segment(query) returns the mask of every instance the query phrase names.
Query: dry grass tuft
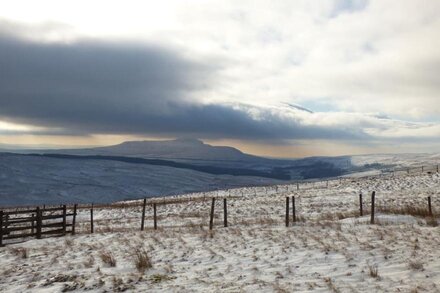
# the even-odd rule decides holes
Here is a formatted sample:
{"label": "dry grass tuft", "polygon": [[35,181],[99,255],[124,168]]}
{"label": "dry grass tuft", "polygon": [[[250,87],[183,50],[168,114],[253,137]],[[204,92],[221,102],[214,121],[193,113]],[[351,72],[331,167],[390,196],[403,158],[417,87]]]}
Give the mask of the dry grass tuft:
{"label": "dry grass tuft", "polygon": [[339,289],[336,288],[336,286],[333,281],[330,277],[325,277],[324,280],[328,287],[331,291],[337,293],[335,292],[340,292]]}
{"label": "dry grass tuft", "polygon": [[92,268],[95,263],[95,260],[93,256],[91,255],[87,258],[88,259],[84,261],[84,267],[87,268]]}
{"label": "dry grass tuft", "polygon": [[145,271],[146,270],[152,268],[152,263],[150,258],[145,250],[138,249],[135,254],[135,265],[137,269],[140,273],[144,273]]}
{"label": "dry grass tuft", "polygon": [[114,256],[111,252],[107,251],[104,251],[100,253],[100,257],[103,262],[107,265],[111,267],[116,267],[116,260]]}
{"label": "dry grass tuft", "polygon": [[423,263],[421,261],[415,260],[411,260],[408,264],[409,268],[413,270],[422,271],[423,269]]}
{"label": "dry grass tuft", "polygon": [[150,281],[153,283],[160,283],[166,281],[168,281],[174,279],[176,278],[174,277],[161,274],[155,274],[150,277]]}
{"label": "dry grass tuft", "polygon": [[72,247],[74,243],[73,239],[69,238],[66,238],[64,242],[65,244],[65,246]]}
{"label": "dry grass tuft", "polygon": [[27,259],[29,255],[29,252],[27,248],[24,248],[20,247],[18,248],[12,248],[11,251],[14,255],[18,256],[23,259]]}
{"label": "dry grass tuft", "polygon": [[378,266],[376,265],[368,265],[369,272],[369,276],[374,278],[378,278],[379,276]]}

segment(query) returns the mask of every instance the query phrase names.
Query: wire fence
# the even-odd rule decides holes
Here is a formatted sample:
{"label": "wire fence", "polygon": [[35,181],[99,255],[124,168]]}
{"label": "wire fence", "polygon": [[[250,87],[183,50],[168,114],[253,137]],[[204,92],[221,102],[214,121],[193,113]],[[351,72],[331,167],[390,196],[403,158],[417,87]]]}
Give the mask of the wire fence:
{"label": "wire fence", "polygon": [[[119,232],[144,230],[148,231],[172,229],[206,229],[212,230],[219,227],[239,227],[252,225],[267,226],[289,226],[293,223],[299,225],[346,219],[354,220],[367,215],[371,216],[370,223],[374,223],[375,213],[400,214],[436,218],[435,208],[440,206],[440,197],[427,186],[427,193],[422,196],[414,196],[412,188],[396,190],[382,190],[373,197],[373,193],[377,188],[374,183],[386,177],[390,181],[404,177],[406,182],[411,182],[413,177],[422,172],[433,177],[438,171],[438,165],[394,170],[380,174],[357,177],[344,177],[312,181],[291,182],[287,184],[266,186],[249,187],[188,194],[169,197],[151,198],[106,204],[73,204],[65,206],[20,207],[1,209],[0,245],[35,238],[52,236],[50,232],[38,236],[34,231],[38,215],[35,216],[37,209],[48,212],[62,211],[65,217],[53,216],[63,221],[58,223],[40,223],[40,225],[52,225],[58,229],[56,236],[72,234]],[[16,231],[11,228],[15,212],[24,221],[16,226]],[[368,187],[368,190],[361,191],[360,182]],[[20,238],[20,232],[31,229],[32,233],[23,233]],[[350,187],[348,191],[341,192],[341,187]],[[417,194],[422,194],[419,184]],[[72,220],[66,220],[66,215],[71,216]],[[27,210],[28,219],[23,217]],[[72,227],[67,232],[65,227]]]}

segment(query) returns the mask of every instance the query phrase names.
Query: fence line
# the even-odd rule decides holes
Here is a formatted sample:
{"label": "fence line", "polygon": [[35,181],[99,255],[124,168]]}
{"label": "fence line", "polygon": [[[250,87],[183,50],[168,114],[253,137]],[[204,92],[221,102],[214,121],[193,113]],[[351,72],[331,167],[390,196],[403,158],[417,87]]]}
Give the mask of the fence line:
{"label": "fence line", "polygon": [[[67,212],[67,206],[59,208],[51,208],[41,209],[38,207],[35,209],[15,212],[13,211],[0,211],[0,245],[4,245],[6,241],[13,239],[28,239],[32,237],[39,239],[45,236],[62,236],[67,234],[75,234],[76,216],[77,207],[73,206],[73,213]],[[286,202],[285,223],[286,227],[290,227],[290,217],[292,214],[292,222],[297,223],[296,205],[295,196],[285,196]],[[209,214],[209,230],[213,230],[215,226],[215,213],[216,197],[206,198],[206,202],[211,201],[211,206]],[[371,194],[370,224],[375,224],[375,199],[376,193],[374,190]],[[223,198],[223,226],[228,227],[227,197]],[[432,200],[431,196],[427,196],[426,216],[433,217]],[[359,216],[363,216],[363,211],[362,194],[360,194]],[[154,208],[154,229],[157,230],[157,218],[156,211]],[[91,213],[90,223],[92,227],[90,233],[94,233],[93,226],[93,207]],[[145,213],[142,209],[142,223],[145,219]],[[67,217],[72,217],[72,221],[67,224]],[[17,233],[29,230],[33,232]],[[33,223],[30,225],[23,225],[23,223]],[[143,222],[140,230],[144,230]],[[182,202],[178,204],[190,203],[192,202]],[[65,228],[71,227],[70,232]],[[153,207],[157,206],[153,203]],[[52,214],[44,214],[50,212]],[[240,225],[236,222],[235,225]],[[33,231],[36,227],[36,232]],[[62,221],[55,221],[61,219]]]}
{"label": "fence line", "polygon": [[[217,197],[227,197],[224,195],[222,196],[218,193],[228,193],[228,198],[231,197],[230,192],[234,190],[241,190],[243,195],[243,190],[249,188],[256,191],[259,188],[264,188],[267,195],[267,188],[275,189],[278,194],[278,190],[284,188],[286,192],[291,192],[295,190],[314,189],[320,185],[318,184],[324,185],[319,188],[330,188],[329,183],[335,182],[339,181],[340,185],[345,181],[356,181],[360,179],[375,179],[389,176],[394,177],[400,173],[413,175],[425,172],[430,173],[435,172],[439,173],[439,164],[432,165],[427,165],[412,167],[406,167],[380,170],[380,174],[360,176],[358,177],[330,177],[323,179],[313,179],[293,180],[284,184],[272,184],[248,186],[243,186],[235,188],[223,189],[218,189],[184,194],[164,195],[153,195],[148,198],[147,205],[152,205],[154,202],[158,205],[178,203],[185,200],[198,201],[205,201],[200,195],[206,195],[208,193],[217,193]],[[143,199],[134,199],[128,201],[94,205],[97,208],[126,208],[139,206],[139,202]],[[36,207],[31,205],[23,205],[25,206],[1,207],[0,205],[0,209],[11,210],[29,209]],[[90,209],[92,204],[83,204],[77,208],[80,209]],[[187,197],[192,194],[197,195],[193,197]],[[70,203],[71,206],[76,203]],[[56,207],[60,205],[52,205]]]}
{"label": "fence line", "polygon": [[[33,237],[39,239],[45,236],[62,236],[68,234],[75,234],[75,230],[77,211],[82,210],[90,209],[90,232],[94,234],[94,222],[93,215],[94,209],[106,209],[111,210],[125,208],[142,208],[141,217],[141,224],[140,231],[145,229],[146,206],[151,206],[153,209],[153,227],[157,231],[157,205],[162,206],[176,204],[197,204],[211,202],[209,226],[210,231],[214,228],[215,210],[216,199],[223,199],[223,226],[228,228],[228,222],[227,199],[232,199],[249,200],[243,197],[245,189],[250,187],[241,188],[242,196],[231,195],[231,189],[223,191],[223,196],[209,196],[205,193],[200,193],[204,196],[192,197],[157,198],[143,199],[142,203],[138,200],[126,203],[116,203],[108,205],[86,205],[80,206],[76,204],[68,209],[66,205],[46,207],[42,208],[38,207],[23,209],[18,208],[14,209],[0,210],[0,246],[5,244],[5,241],[13,239],[27,239]],[[262,186],[253,188],[256,195],[258,188],[266,194],[272,193],[279,195],[287,194],[291,192],[297,193],[303,190],[310,190],[307,188],[301,188],[298,182],[284,185]],[[297,217],[295,203],[295,196],[286,196],[286,226],[288,227],[290,223],[290,207],[289,203],[290,199],[292,203],[292,219],[295,224]],[[373,191],[371,198],[370,223],[375,224],[375,192]],[[363,217],[363,207],[362,194],[359,194],[359,214]],[[431,172],[428,170],[438,170],[438,164],[430,169],[426,166],[415,168],[427,172]],[[433,217],[431,195],[428,198],[428,214]],[[358,178],[339,178],[334,180],[339,180],[341,185],[344,180],[349,180],[354,183]],[[325,183],[325,187],[320,188],[330,188],[329,184],[332,180],[323,180],[318,183]],[[318,181],[312,183],[312,189],[316,188]],[[406,169],[407,175],[411,172]],[[311,184],[306,182],[306,186]],[[289,188],[293,186],[293,191]],[[271,190],[267,189],[271,186]],[[391,175],[394,176],[395,172]]]}
{"label": "fence line", "polygon": [[[2,246],[5,241],[13,239],[22,239],[34,237],[40,240],[44,235],[60,236],[65,235],[68,233],[75,234],[75,229],[77,209],[76,204],[72,208],[72,212],[67,213],[67,206],[63,205],[62,207],[41,208],[37,207],[33,209],[14,211],[0,211],[0,246]],[[71,220],[68,224],[67,218],[71,218]],[[70,231],[66,229],[70,227]]]}

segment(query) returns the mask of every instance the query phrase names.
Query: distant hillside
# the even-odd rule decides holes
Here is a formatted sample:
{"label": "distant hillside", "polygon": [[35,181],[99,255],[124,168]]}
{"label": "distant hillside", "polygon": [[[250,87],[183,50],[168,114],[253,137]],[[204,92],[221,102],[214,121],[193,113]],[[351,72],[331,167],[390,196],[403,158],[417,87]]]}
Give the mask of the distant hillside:
{"label": "distant hillside", "polygon": [[289,180],[290,177],[287,171],[279,170],[275,169],[270,172],[266,172],[252,169],[240,168],[227,168],[215,166],[203,165],[195,165],[168,160],[139,158],[135,157],[119,156],[91,155],[79,155],[57,154],[24,154],[20,156],[27,156],[51,158],[57,159],[72,160],[116,161],[134,164],[142,164],[160,166],[164,166],[182,169],[187,169],[206,173],[214,175],[252,176],[262,177],[283,180]]}
{"label": "distant hillside", "polygon": [[49,159],[62,159],[67,163],[72,160],[91,161],[113,161],[154,166],[165,166],[180,169],[202,172],[213,175],[251,176],[255,177],[279,180],[297,180],[327,178],[345,175],[352,173],[379,172],[390,170],[404,166],[437,164],[440,154],[396,154],[353,156],[327,157],[312,157],[300,159],[272,159],[246,154],[235,148],[227,146],[213,146],[196,139],[177,139],[165,141],[128,141],[117,145],[102,147],[92,147],[80,149],[35,149],[8,151],[15,153],[41,155]]}
{"label": "distant hillside", "polygon": [[[262,163],[266,162],[279,161],[246,154],[235,148],[227,146],[213,146],[205,143],[197,139],[175,139],[177,140],[157,141],[129,141],[119,144],[110,146],[89,148],[67,149],[57,149],[59,150],[49,149],[29,150],[28,152],[48,153],[52,153],[78,155],[97,155],[124,156],[142,158],[146,158],[169,159],[177,161],[197,160],[206,161],[219,161],[223,163],[240,162],[254,163],[257,162]],[[26,152],[20,149],[20,153]]]}
{"label": "distant hillside", "polygon": [[225,146],[213,146],[196,139],[175,139],[177,140],[163,141],[132,141],[124,142],[120,144],[112,146],[94,148],[85,150],[81,150],[81,152],[95,152],[102,155],[106,154],[126,156],[147,157],[151,158],[184,159],[215,160],[246,161],[253,161],[263,159],[256,156],[245,154],[236,148]]}
{"label": "distant hillside", "polygon": [[94,159],[64,158],[61,154],[57,159],[49,156],[38,156],[0,153],[0,206],[73,203],[105,203],[123,200],[154,196],[164,196],[176,194],[249,186],[275,184],[283,182],[272,178],[249,176],[235,176],[220,174],[215,175],[186,168],[180,168],[169,166],[129,162],[113,159]]}

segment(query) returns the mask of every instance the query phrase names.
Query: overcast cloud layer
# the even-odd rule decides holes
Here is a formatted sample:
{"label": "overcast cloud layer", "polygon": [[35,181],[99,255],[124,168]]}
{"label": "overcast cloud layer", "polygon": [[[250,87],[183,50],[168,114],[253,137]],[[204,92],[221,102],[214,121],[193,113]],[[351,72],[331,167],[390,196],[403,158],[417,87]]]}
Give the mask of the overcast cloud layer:
{"label": "overcast cloud layer", "polygon": [[202,104],[191,99],[194,92],[214,83],[215,68],[198,64],[181,58],[178,53],[154,46],[86,41],[72,44],[45,44],[30,42],[0,36],[0,66],[2,70],[2,78],[0,82],[0,115],[6,120],[23,124],[37,125],[47,127],[48,131],[40,131],[41,134],[50,134],[52,129],[56,129],[55,133],[60,134],[59,128],[65,129],[66,134],[86,135],[94,133],[109,134],[144,134],[186,136],[192,136],[208,138],[275,139],[298,138],[355,138],[363,135],[336,127],[316,125],[303,125],[293,117],[285,117],[275,111],[245,105],[211,104]]}
{"label": "overcast cloud layer", "polygon": [[[440,4],[434,1],[380,1],[276,1],[191,1],[192,5],[171,1],[153,6],[134,1],[127,3],[106,1],[89,5],[79,1],[72,2],[70,7],[62,7],[56,2],[42,1],[38,7],[27,1],[29,14],[18,8],[22,1],[11,1],[0,14],[0,135],[24,134],[82,135],[97,134],[122,134],[252,140],[261,141],[318,139],[350,141],[355,144],[364,141],[387,144],[417,140],[427,145],[440,143],[440,60],[438,32],[440,28]],[[105,13],[100,14],[100,7],[106,7]],[[50,7],[50,13],[40,7]]]}

